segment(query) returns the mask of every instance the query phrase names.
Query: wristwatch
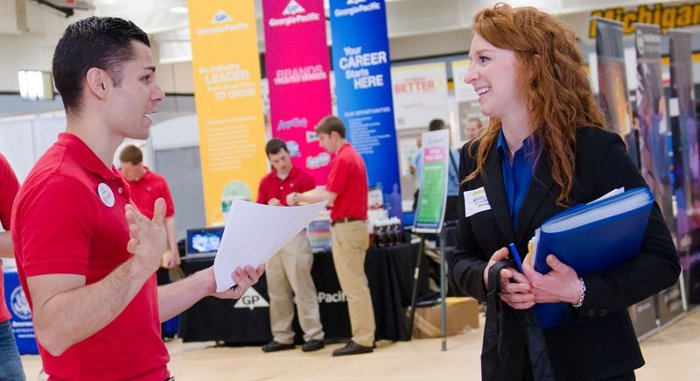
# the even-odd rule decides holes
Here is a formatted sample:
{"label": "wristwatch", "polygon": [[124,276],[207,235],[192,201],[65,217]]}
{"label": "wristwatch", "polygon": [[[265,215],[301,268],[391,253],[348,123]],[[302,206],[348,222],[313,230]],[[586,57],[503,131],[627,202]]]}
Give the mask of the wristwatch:
{"label": "wristwatch", "polygon": [[298,192],[293,192],[292,196],[292,200],[294,204],[295,205],[299,203]]}

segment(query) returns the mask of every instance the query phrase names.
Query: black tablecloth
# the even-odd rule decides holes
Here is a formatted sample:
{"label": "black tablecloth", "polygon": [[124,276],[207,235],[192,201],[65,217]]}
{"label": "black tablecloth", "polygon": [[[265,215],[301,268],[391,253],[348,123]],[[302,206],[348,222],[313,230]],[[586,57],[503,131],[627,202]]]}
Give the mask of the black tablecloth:
{"label": "black tablecloth", "polygon": [[[211,297],[204,298],[181,315],[179,334],[184,342],[197,341],[217,341],[233,344],[261,344],[271,340],[269,310],[266,306],[268,299],[266,281],[264,275],[254,287],[254,293],[239,300],[222,300]],[[411,338],[404,325],[403,310],[410,302],[418,244],[400,244],[392,247],[369,249],[366,257],[365,268],[372,296],[376,323],[376,339],[405,340]],[[330,252],[322,252],[314,255],[312,274],[317,290],[323,326],[327,340],[342,339],[351,337],[351,332],[345,296],[341,291]],[[212,258],[183,259],[182,266],[187,275],[212,265]],[[423,258],[419,282],[419,295],[428,292],[427,263]],[[297,333],[297,342],[301,342],[300,330],[295,318],[294,326]]]}

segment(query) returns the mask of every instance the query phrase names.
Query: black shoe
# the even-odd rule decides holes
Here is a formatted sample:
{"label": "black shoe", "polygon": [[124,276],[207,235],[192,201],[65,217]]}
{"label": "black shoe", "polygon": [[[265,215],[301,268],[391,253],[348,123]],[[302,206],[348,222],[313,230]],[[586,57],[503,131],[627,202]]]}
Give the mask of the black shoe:
{"label": "black shoe", "polygon": [[324,341],[313,339],[305,342],[302,347],[302,351],[305,352],[309,352],[316,351],[321,349],[325,346],[323,342]]}
{"label": "black shoe", "polygon": [[262,346],[263,353],[264,352],[273,352],[285,350],[294,349],[295,347],[294,343],[286,344],[280,343],[273,340],[272,341]]}
{"label": "black shoe", "polygon": [[345,347],[334,350],[332,356],[339,356],[352,355],[369,353],[373,352],[373,347],[363,346],[351,341]]}

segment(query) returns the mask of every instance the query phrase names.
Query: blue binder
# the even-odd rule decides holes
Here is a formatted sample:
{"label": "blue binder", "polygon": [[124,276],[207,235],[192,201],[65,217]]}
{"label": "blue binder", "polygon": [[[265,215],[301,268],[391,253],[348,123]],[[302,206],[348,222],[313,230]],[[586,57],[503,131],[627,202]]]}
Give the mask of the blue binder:
{"label": "blue binder", "polygon": [[[572,207],[548,219],[541,226],[534,267],[538,272],[545,274],[552,270],[546,263],[546,256],[553,253],[559,260],[573,268],[579,276],[616,267],[636,257],[640,248],[654,200],[653,196],[647,188],[635,188],[605,199]],[[535,309],[541,329],[548,329],[559,325],[573,318],[573,312],[568,304],[563,302],[536,304]]]}

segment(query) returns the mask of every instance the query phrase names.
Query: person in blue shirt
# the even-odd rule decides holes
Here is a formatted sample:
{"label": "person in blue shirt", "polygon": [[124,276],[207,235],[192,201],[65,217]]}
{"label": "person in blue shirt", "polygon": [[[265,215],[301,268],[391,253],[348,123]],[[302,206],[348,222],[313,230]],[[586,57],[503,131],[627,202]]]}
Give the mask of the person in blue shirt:
{"label": "person in blue shirt", "polygon": [[[490,296],[487,317],[482,358],[482,375],[485,380],[533,380],[546,367],[556,380],[635,380],[634,370],[645,364],[626,308],[674,285],[680,273],[679,259],[658,205],[652,209],[637,257],[615,268],[588,274],[580,274],[551,254],[545,258],[552,270],[545,275],[536,272],[526,257],[521,272],[517,271],[507,248],[512,242],[521,254],[527,253],[528,242],[545,220],[571,206],[592,201],[616,188],[630,189],[646,185],[620,136],[610,131],[591,89],[576,36],[551,14],[529,7],[514,8],[500,2],[492,8],[483,9],[474,16],[469,68],[465,80],[477,92],[481,113],[491,118],[485,132],[462,148],[459,166],[459,202],[455,252],[448,261],[450,275],[458,290],[484,302]],[[568,303],[573,320],[542,332],[530,323],[528,310],[538,303],[561,303]],[[489,287],[489,270],[497,264],[506,266]],[[531,347],[533,335],[542,339],[549,361],[543,361],[542,347]],[[488,362],[492,353],[497,353],[499,362]],[[500,285],[500,293],[495,293],[495,285]]]}

